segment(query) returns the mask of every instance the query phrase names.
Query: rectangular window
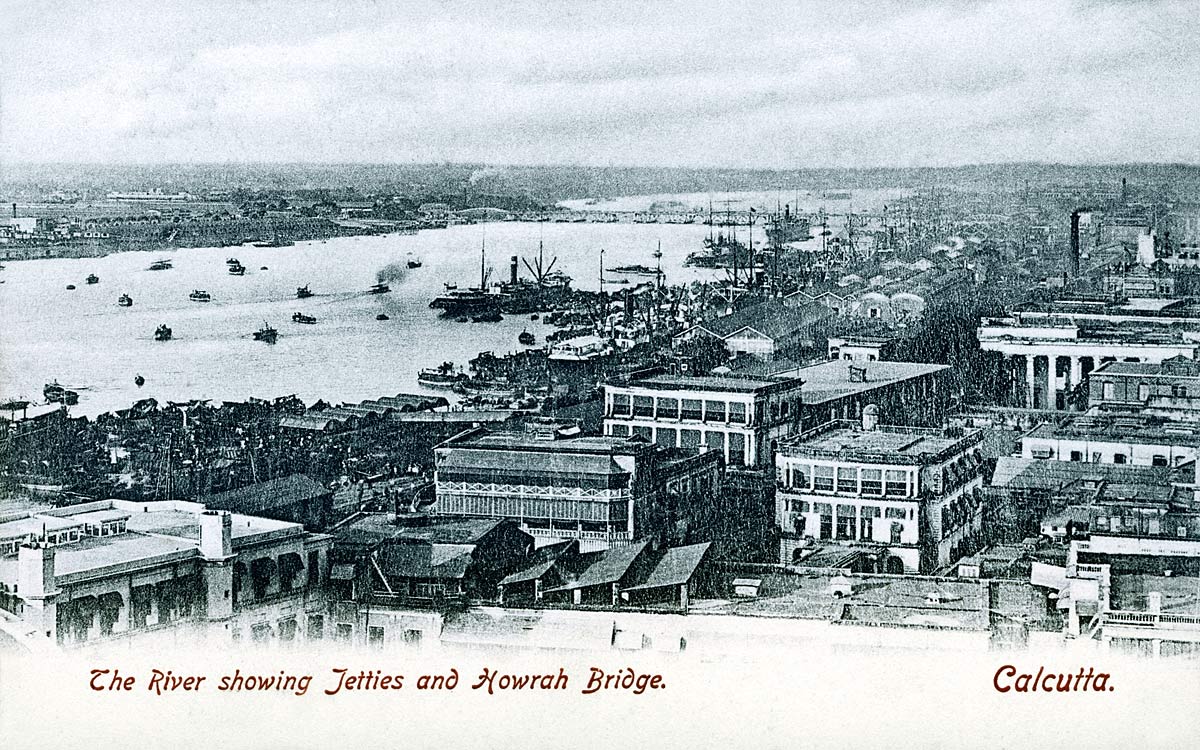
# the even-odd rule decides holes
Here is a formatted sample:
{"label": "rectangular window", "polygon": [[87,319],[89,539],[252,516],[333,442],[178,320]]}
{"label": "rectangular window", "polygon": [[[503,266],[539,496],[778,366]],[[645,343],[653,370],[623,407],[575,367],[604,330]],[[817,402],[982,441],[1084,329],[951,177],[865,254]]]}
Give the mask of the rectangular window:
{"label": "rectangular window", "polygon": [[701,435],[700,431],[691,429],[682,429],[680,432],[680,447],[691,449],[696,449],[700,446],[701,440]]}
{"label": "rectangular window", "polygon": [[705,441],[708,449],[724,454],[725,444],[724,433],[717,431],[708,431],[705,436]]}
{"label": "rectangular window", "polygon": [[636,417],[644,417],[649,418],[653,417],[653,398],[648,396],[635,396],[633,400],[633,415]]}
{"label": "rectangular window", "polygon": [[1159,467],[1165,467],[1169,465],[1167,457],[1163,455],[1154,455],[1152,459],[1152,466]]}
{"label": "rectangular window", "polygon": [[847,505],[839,504],[837,507],[837,529],[836,538],[840,540],[855,540],[856,508],[852,505]]}
{"label": "rectangular window", "polygon": [[693,421],[702,421],[701,400],[685,399],[682,401],[681,414],[681,419]]}
{"label": "rectangular window", "polygon": [[632,436],[640,439],[646,442],[652,442],[652,429],[648,426],[641,425],[633,427],[633,431]]}
{"label": "rectangular window", "polygon": [[1108,381],[1102,382],[1102,396],[1103,400],[1113,400],[1115,396],[1115,391],[1114,384]]}
{"label": "rectangular window", "polygon": [[306,636],[309,641],[321,640],[323,638],[324,624],[324,619],[323,615],[317,614],[310,614],[307,619],[307,623]]}
{"label": "rectangular window", "polygon": [[403,634],[403,640],[406,646],[420,646],[422,641],[422,631],[415,629],[406,629]]}
{"label": "rectangular window", "polygon": [[834,491],[834,468],[831,466],[826,466],[816,465],[813,470],[813,490],[823,492],[830,492]]}
{"label": "rectangular window", "polygon": [[1125,464],[1127,461],[1127,456],[1122,453],[1115,453],[1113,456],[1113,464]]}
{"label": "rectangular window", "polygon": [[736,466],[746,464],[745,435],[732,431],[729,435],[729,460],[730,464]]}
{"label": "rectangular window", "polygon": [[890,544],[901,544],[903,528],[903,524],[899,522],[892,522],[890,530]]}
{"label": "rectangular window", "polygon": [[722,401],[705,400],[704,404],[705,412],[704,417],[704,421],[709,422],[726,422],[726,403]]}
{"label": "rectangular window", "polygon": [[674,428],[666,427],[658,427],[656,430],[656,436],[655,440],[656,444],[662,447],[671,448],[675,447],[677,438],[676,431]]}
{"label": "rectangular window", "polygon": [[731,402],[729,405],[729,422],[739,424],[746,424],[746,404],[739,402]]}
{"label": "rectangular window", "polygon": [[861,472],[861,492],[865,495],[874,495],[878,496],[883,494],[883,474],[881,469],[870,469],[864,468]]}
{"label": "rectangular window", "polygon": [[629,425],[619,424],[612,424],[608,426],[608,435],[616,437],[629,437],[631,433]]}
{"label": "rectangular window", "polygon": [[860,517],[860,538],[863,540],[869,541],[873,539],[873,518],[865,514]]}
{"label": "rectangular window", "polygon": [[381,648],[384,643],[384,628],[377,626],[368,626],[368,645],[375,648]]}
{"label": "rectangular window", "polygon": [[1070,451],[1070,461],[1077,462],[1081,462],[1083,459],[1083,455],[1081,451]]}
{"label": "rectangular window", "polygon": [[310,587],[320,584],[320,569],[319,560],[320,558],[318,550],[310,550],[308,553],[307,578],[307,585]]}
{"label": "rectangular window", "polygon": [[856,468],[850,467],[839,467],[837,470],[837,491],[840,493],[847,493],[858,494],[858,472]]}
{"label": "rectangular window", "polygon": [[1138,400],[1143,402],[1148,400],[1150,396],[1150,386],[1146,383],[1140,383],[1138,387]]}
{"label": "rectangular window", "polygon": [[631,400],[628,394],[614,393],[612,399],[612,405],[610,414],[613,416],[629,416],[631,413]]}
{"label": "rectangular window", "polygon": [[336,629],[336,641],[347,643],[351,641],[353,634],[353,625],[348,623],[338,623]]}
{"label": "rectangular window", "polygon": [[887,507],[884,511],[885,518],[892,519],[906,519],[906,511],[902,508]]}
{"label": "rectangular window", "polygon": [[885,494],[891,496],[908,496],[907,483],[907,473],[902,470],[887,470],[885,473]]}
{"label": "rectangular window", "polygon": [[833,538],[833,519],[832,515],[820,515],[820,530],[819,539],[829,539]]}
{"label": "rectangular window", "polygon": [[677,420],[679,417],[679,401],[675,398],[658,398],[656,402],[656,419]]}
{"label": "rectangular window", "polygon": [[795,464],[790,467],[790,478],[786,484],[791,487],[799,489],[809,489],[810,485],[811,470],[811,466],[806,464]]}

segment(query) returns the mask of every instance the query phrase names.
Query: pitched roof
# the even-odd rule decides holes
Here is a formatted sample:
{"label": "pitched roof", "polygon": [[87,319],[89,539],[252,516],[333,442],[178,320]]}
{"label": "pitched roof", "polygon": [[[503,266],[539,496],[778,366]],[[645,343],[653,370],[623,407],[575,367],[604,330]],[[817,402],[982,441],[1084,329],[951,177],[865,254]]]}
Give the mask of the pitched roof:
{"label": "pitched roof", "polygon": [[558,562],[559,558],[578,545],[574,539],[539,547],[530,557],[523,568],[508,575],[499,582],[501,586],[530,581],[538,579],[544,575]]}
{"label": "pitched roof", "polygon": [[745,328],[750,328],[770,338],[780,338],[789,335],[806,326],[832,315],[833,313],[827,306],[814,302],[796,306],[790,306],[777,299],[769,299],[759,304],[744,308],[722,317],[711,319],[702,324],[704,328],[721,336],[726,337]]}
{"label": "pitched roof", "polygon": [[409,543],[388,544],[381,548],[380,555],[381,568],[387,575],[404,578],[463,578],[472,560],[473,545],[449,545],[415,542]]}
{"label": "pitched roof", "polygon": [[597,554],[597,556],[576,580],[547,591],[565,591],[618,582],[626,575],[633,564],[648,546],[650,540],[643,540],[627,546],[611,548]]}
{"label": "pitched roof", "polygon": [[228,510],[246,514],[251,514],[282,507],[331,494],[323,485],[302,474],[295,474],[263,482],[237,489],[206,496],[199,500],[208,508],[218,510]]}
{"label": "pitched roof", "polygon": [[641,583],[625,588],[629,591],[641,590],[686,584],[692,578],[712,543],[704,543],[667,549],[646,578]]}

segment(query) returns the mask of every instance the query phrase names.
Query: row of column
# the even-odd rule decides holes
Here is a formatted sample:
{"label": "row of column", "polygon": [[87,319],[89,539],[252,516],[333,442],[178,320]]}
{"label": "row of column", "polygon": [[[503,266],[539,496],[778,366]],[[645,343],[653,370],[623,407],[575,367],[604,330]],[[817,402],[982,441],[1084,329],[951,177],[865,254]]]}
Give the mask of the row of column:
{"label": "row of column", "polygon": [[[1011,359],[1013,380],[1012,403],[1022,405],[1027,408],[1055,410],[1071,407],[1066,398],[1060,406],[1058,398],[1060,391],[1058,385],[1059,371],[1065,380],[1064,393],[1077,386],[1101,363],[1116,361],[1117,357],[1102,357],[1084,356],[1027,355],[1013,355]],[[1138,362],[1139,358],[1126,358],[1126,361]],[[1042,389],[1037,388],[1039,382],[1044,384]]]}

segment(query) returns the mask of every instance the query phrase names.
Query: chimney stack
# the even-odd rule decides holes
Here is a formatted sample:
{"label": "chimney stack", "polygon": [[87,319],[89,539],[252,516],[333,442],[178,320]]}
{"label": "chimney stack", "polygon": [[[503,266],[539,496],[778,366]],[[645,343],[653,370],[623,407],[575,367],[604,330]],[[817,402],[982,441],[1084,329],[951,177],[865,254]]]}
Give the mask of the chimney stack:
{"label": "chimney stack", "polygon": [[1079,228],[1080,210],[1076,209],[1071,213],[1070,220],[1070,254],[1068,258],[1068,275],[1072,277],[1078,275],[1080,255],[1080,247]]}
{"label": "chimney stack", "polygon": [[17,205],[14,201],[14,203],[12,203],[12,218],[16,218],[18,217],[17,210]]}
{"label": "chimney stack", "polygon": [[862,426],[863,431],[873,431],[877,429],[879,424],[879,407],[875,404],[869,404],[863,408],[862,415],[861,414]]}
{"label": "chimney stack", "polygon": [[510,262],[510,282],[512,285],[516,285],[518,278],[518,256],[512,255]]}
{"label": "chimney stack", "polygon": [[43,599],[57,594],[55,576],[55,552],[53,548],[41,542],[21,546],[18,555],[18,593],[24,599]]}
{"label": "chimney stack", "polygon": [[207,510],[199,515],[200,527],[200,553],[207,560],[221,560],[232,556],[232,515],[226,511]]}

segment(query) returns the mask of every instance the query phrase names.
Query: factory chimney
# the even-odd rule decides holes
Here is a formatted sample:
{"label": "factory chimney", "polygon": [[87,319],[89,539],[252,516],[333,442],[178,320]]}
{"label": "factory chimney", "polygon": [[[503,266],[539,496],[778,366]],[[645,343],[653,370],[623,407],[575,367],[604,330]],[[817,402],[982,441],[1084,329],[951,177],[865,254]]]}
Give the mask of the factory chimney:
{"label": "factory chimney", "polygon": [[18,214],[17,213],[17,204],[14,202],[11,207],[12,211],[12,218],[17,218]]}
{"label": "factory chimney", "polygon": [[1077,276],[1079,269],[1080,251],[1079,222],[1081,210],[1077,209],[1071,213],[1070,222],[1070,251],[1067,266],[1068,275],[1071,277]]}

